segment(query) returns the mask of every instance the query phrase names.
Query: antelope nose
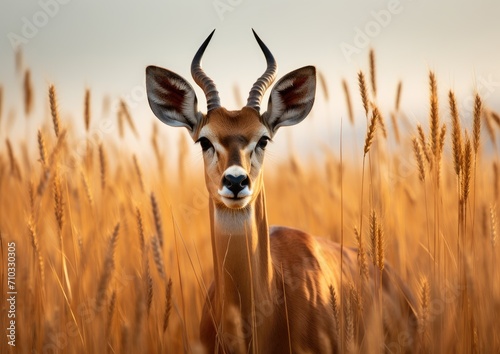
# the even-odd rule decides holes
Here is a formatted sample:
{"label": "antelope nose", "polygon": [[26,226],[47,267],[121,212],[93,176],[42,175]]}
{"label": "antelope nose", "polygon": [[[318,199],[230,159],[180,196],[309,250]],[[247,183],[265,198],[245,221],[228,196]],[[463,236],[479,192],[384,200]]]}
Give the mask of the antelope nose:
{"label": "antelope nose", "polygon": [[229,174],[228,174],[224,176],[223,181],[223,185],[233,193],[235,199],[236,198],[238,197],[239,192],[249,185],[249,179],[247,175],[242,175],[236,176]]}

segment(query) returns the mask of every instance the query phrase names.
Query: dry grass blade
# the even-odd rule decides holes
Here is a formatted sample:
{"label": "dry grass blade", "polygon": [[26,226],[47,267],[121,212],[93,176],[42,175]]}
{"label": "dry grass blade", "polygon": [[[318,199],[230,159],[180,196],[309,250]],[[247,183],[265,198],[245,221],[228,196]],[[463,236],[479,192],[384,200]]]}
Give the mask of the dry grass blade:
{"label": "dry grass blade", "polygon": [[365,111],[365,116],[368,117],[369,103],[368,93],[367,90],[366,83],[364,75],[362,71],[358,71],[358,83],[360,91],[363,107]]}
{"label": "dry grass blade", "polygon": [[54,85],[50,85],[49,88],[49,98],[51,115],[55,134],[56,137],[59,137],[60,131],[60,122],[58,113],[57,108],[57,99]]}
{"label": "dry grass blade", "polygon": [[473,141],[474,153],[477,154],[479,148],[480,142],[481,121],[482,107],[482,102],[480,97],[477,93],[475,96],[474,106],[473,123]]}
{"label": "dry grass blade", "polygon": [[354,124],[354,117],[352,103],[350,96],[347,80],[343,79],[342,82],[343,89],[345,97],[349,120],[351,124]]}
{"label": "dry grass blade", "polygon": [[450,112],[452,120],[452,147],[453,153],[454,169],[457,176],[460,175],[462,164],[463,155],[462,157],[463,150],[460,121],[458,112],[454,93],[451,90],[449,93],[449,98]]}

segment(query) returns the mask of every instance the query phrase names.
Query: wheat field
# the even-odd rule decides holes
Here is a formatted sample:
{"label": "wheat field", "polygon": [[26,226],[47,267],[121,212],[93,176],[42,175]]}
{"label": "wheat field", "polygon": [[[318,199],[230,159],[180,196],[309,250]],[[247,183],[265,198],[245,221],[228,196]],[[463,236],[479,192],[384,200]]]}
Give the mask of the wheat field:
{"label": "wheat field", "polygon": [[[189,142],[184,133],[179,132],[176,166],[168,163],[169,153],[162,151],[159,130],[170,129],[155,122],[152,114],[147,118],[155,127],[150,138],[139,137],[147,155],[124,148],[123,133],[137,134],[138,117],[133,117],[123,100],[115,118],[119,131],[105,139],[91,130],[96,122],[88,107],[96,100],[87,89],[82,111],[71,112],[80,120],[63,119],[57,101],[57,87],[50,85],[45,92],[33,92],[29,69],[24,76],[23,106],[19,116],[30,115],[33,94],[44,95],[50,110],[39,127],[26,120],[26,138],[11,139],[0,94],[0,123],[2,139],[0,153],[0,253],[2,298],[10,298],[8,285],[15,285],[15,306],[2,300],[0,353],[201,353],[198,326],[208,286],[212,279],[212,258],[207,198],[201,160],[196,174],[185,164]],[[402,84],[398,84],[395,107],[378,107],[374,98],[395,93],[377,92],[373,51],[367,76],[361,71],[342,83],[350,121],[366,122],[364,148],[358,147],[358,159],[350,161],[336,151],[323,149],[318,158],[306,160],[292,153],[267,162],[265,178],[269,223],[296,227],[350,246],[364,247],[358,262],[390,263],[415,295],[419,329],[415,337],[397,336],[399,343],[371,347],[371,352],[499,353],[500,349],[500,256],[497,243],[500,196],[500,164],[497,143],[500,127],[500,117],[477,95],[469,113],[459,112],[454,93],[441,86],[432,71],[429,75],[429,101],[420,103],[430,113],[417,124],[405,115]],[[346,328],[343,348],[347,352],[366,351],[349,342],[364,341]],[[363,334],[369,343],[385,342],[368,323]],[[361,97],[364,115],[354,116],[351,104],[354,93]],[[15,318],[15,346],[9,345],[10,319]],[[15,278],[6,268],[13,254],[15,258]],[[447,92],[448,101],[438,101],[438,92]],[[354,148],[346,138],[341,151]],[[402,129],[404,122],[412,128]],[[87,138],[80,139],[82,129]]]}

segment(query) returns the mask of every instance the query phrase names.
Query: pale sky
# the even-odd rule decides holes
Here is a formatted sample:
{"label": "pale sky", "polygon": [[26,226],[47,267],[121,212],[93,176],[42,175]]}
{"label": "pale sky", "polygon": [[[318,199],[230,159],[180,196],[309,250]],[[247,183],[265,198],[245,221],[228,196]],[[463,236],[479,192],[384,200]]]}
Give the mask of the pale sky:
{"label": "pale sky", "polygon": [[[374,47],[377,65],[378,100],[384,112],[392,110],[397,82],[403,80],[402,108],[409,114],[425,121],[428,108],[427,74],[430,69],[436,72],[443,111],[447,113],[446,96],[448,89],[455,89],[465,117],[474,89],[482,95],[486,105],[500,111],[500,0],[463,1],[449,0],[329,0],[205,0],[149,0],[143,1],[119,0],[44,0],[34,1],[0,0],[0,83],[4,92],[3,115],[15,117],[14,129],[23,130],[24,116],[22,109],[22,75],[15,72],[14,45],[21,44],[25,67],[31,68],[35,89],[35,111],[46,112],[48,84],[54,83],[58,92],[61,112],[81,120],[84,90],[88,87],[92,90],[94,116],[98,116],[103,97],[108,94],[114,101],[121,96],[128,102],[135,119],[149,131],[153,119],[144,94],[144,68],[150,64],[162,66],[183,76],[195,86],[189,72],[191,59],[201,43],[215,27],[216,32],[203,60],[204,70],[213,78],[219,90],[222,104],[231,109],[237,108],[232,87],[238,85],[244,103],[251,85],[265,69],[265,60],[251,32],[253,27],[273,53],[279,65],[278,77],[302,66],[313,65],[325,75],[331,99],[327,100],[319,87],[313,115],[316,120],[312,124],[318,132],[328,123],[335,130],[341,117],[347,117],[341,83],[342,77],[348,80],[356,110],[362,112],[355,78],[359,69],[368,73],[368,50]],[[202,91],[196,87],[200,110],[207,111]],[[4,118],[0,138],[5,139]]]}

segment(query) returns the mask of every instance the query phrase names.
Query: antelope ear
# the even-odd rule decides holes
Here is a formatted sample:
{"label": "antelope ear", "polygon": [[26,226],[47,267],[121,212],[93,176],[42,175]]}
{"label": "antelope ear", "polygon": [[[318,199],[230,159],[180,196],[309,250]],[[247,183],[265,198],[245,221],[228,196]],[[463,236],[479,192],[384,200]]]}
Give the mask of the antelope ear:
{"label": "antelope ear", "polygon": [[268,105],[268,109],[262,116],[264,121],[274,134],[279,127],[294,125],[300,122],[309,114],[314,102],[316,86],[316,74],[314,66],[306,66],[289,73],[279,80],[273,88],[271,92]]}
{"label": "antelope ear", "polygon": [[176,127],[185,127],[191,132],[195,131],[196,125],[200,123],[203,115],[197,110],[197,100],[195,92],[190,84],[180,76],[168,70],[154,66],[148,66],[146,69],[146,85],[149,104],[154,114],[164,123]]}

